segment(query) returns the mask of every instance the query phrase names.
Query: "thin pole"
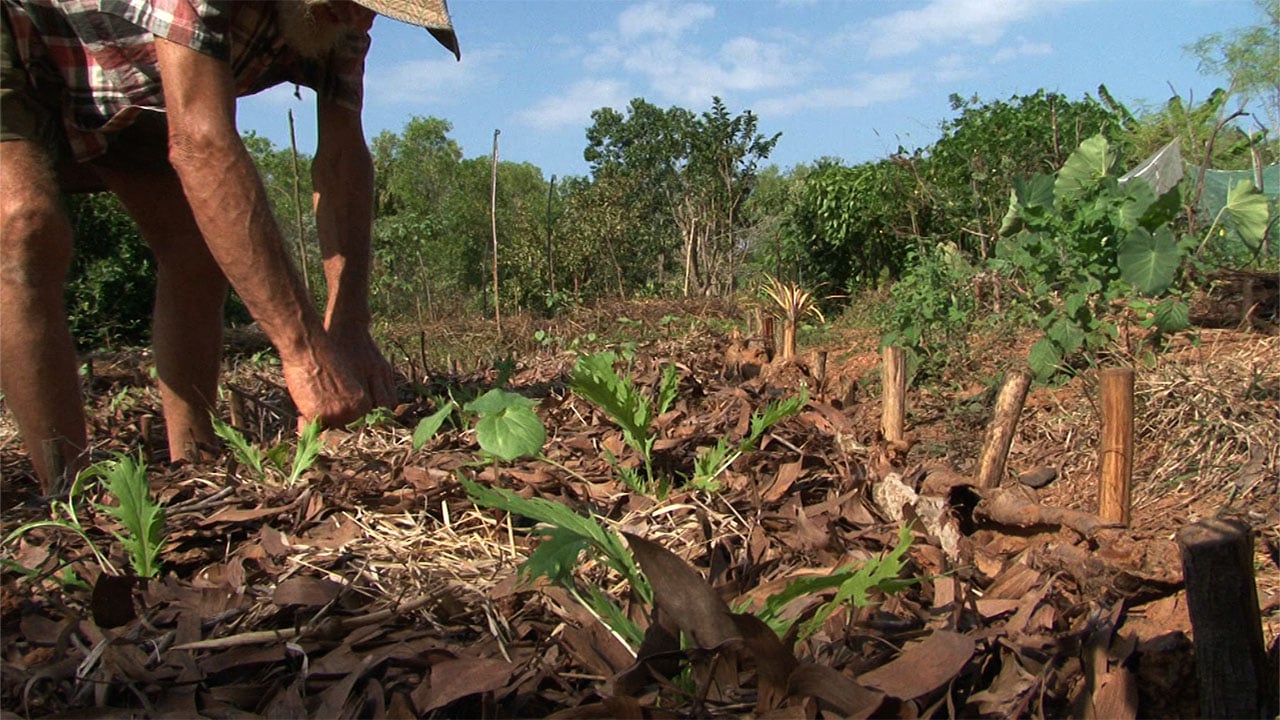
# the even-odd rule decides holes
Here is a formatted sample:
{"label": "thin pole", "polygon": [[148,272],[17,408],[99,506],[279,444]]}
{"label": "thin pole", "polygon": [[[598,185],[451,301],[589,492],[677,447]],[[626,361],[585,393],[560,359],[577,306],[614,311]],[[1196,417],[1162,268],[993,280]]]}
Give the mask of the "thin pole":
{"label": "thin pole", "polygon": [[1110,368],[1099,371],[1102,415],[1100,458],[1099,515],[1103,521],[1128,526],[1130,522],[1131,486],[1134,447],[1133,428],[1133,414],[1134,370],[1130,368]]}
{"label": "thin pole", "polygon": [[311,288],[306,260],[300,191],[300,180],[298,164],[298,154],[295,131],[295,125],[292,110],[288,109],[287,114],[290,133],[295,217],[296,237],[299,261],[304,286],[310,296]]}
{"label": "thin pole", "polygon": [[499,340],[502,335],[502,329],[500,305],[498,262],[498,237],[496,227],[496,196],[498,161],[498,137],[500,133],[499,129],[494,129],[491,174],[491,208],[492,256],[492,274],[495,320]]}

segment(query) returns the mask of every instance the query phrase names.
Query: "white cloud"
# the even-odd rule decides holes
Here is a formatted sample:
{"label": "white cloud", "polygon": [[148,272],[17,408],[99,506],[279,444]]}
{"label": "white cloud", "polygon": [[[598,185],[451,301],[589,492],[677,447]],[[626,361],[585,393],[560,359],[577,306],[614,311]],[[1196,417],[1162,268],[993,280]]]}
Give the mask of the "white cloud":
{"label": "white cloud", "polygon": [[1020,37],[1018,44],[1003,47],[992,56],[991,61],[997,63],[1007,62],[1024,57],[1045,56],[1053,54],[1054,48],[1050,43],[1038,43],[1030,41]]}
{"label": "white cloud", "polygon": [[862,74],[855,77],[852,85],[821,88],[785,96],[770,98],[754,104],[757,112],[763,115],[789,115],[808,110],[820,110],[862,108],[903,99],[914,94],[915,73],[911,71],[898,71],[880,74]]}
{"label": "white cloud", "polygon": [[632,39],[648,35],[674,37],[714,15],[716,9],[709,5],[698,3],[675,3],[669,2],[651,2],[628,6],[618,17],[618,31],[623,39]]}
{"label": "white cloud", "polygon": [[516,116],[518,120],[536,128],[545,130],[567,127],[584,127],[590,124],[590,114],[593,110],[606,106],[620,109],[626,106],[630,99],[626,86],[620,81],[608,79],[596,80],[589,79],[576,82],[563,94],[545,98],[526,110],[519,112]]}
{"label": "white cloud", "polygon": [[468,53],[466,62],[458,62],[452,57],[410,60],[385,66],[369,65],[366,70],[365,83],[366,104],[389,105],[419,105],[447,98],[454,99],[464,90],[480,86],[492,73],[491,67],[502,53],[482,50]]}
{"label": "white cloud", "polygon": [[1043,10],[1043,3],[1038,4],[1031,0],[933,0],[923,8],[901,11],[873,20],[865,35],[868,45],[868,54],[872,57],[893,57],[909,54],[928,44],[953,44],[957,41],[986,46],[997,42],[1006,32],[1010,26]]}
{"label": "white cloud", "polygon": [[933,80],[942,83],[950,83],[975,77],[978,73],[971,64],[968,57],[959,53],[952,53],[940,57],[934,62],[933,71]]}

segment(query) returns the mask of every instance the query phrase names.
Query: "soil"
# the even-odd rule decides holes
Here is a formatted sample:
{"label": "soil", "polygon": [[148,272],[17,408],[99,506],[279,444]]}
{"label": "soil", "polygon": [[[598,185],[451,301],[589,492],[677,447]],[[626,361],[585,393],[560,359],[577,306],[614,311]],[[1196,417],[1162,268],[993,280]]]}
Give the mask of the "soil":
{"label": "soil", "polygon": [[[90,486],[76,512],[85,534],[49,527],[13,531],[64,509],[41,496],[7,414],[0,414],[4,563],[0,584],[0,710],[30,717],[795,717],[1199,717],[1196,645],[1176,539],[1191,523],[1224,518],[1248,525],[1267,676],[1274,680],[1280,622],[1280,339],[1253,324],[1203,329],[1175,338],[1163,353],[1118,352],[1111,362],[1136,367],[1132,519],[1126,528],[1097,519],[1099,419],[1096,368],[1028,393],[999,488],[976,488],[974,478],[1000,382],[1024,355],[1031,338],[978,337],[935,377],[913,377],[902,442],[882,436],[879,338],[864,328],[837,328],[784,362],[742,323],[751,314],[729,304],[650,302],[583,309],[554,323],[510,318],[503,334],[527,339],[542,328],[541,344],[506,343],[487,357],[518,357],[510,373],[463,353],[438,358],[424,338],[463,339],[497,332],[488,325],[440,324],[395,345],[404,401],[383,419],[325,433],[321,456],[290,486],[284,472],[256,470],[229,448],[212,449],[206,462],[168,464],[158,400],[145,351],[95,355],[84,378],[95,460],[136,453],[147,461],[151,493],[165,508],[162,572],[148,581],[134,579],[103,491]],[[630,376],[648,394],[671,362],[680,376],[677,400],[653,422],[655,472],[676,482],[666,492],[638,493],[620,478],[644,467],[610,417],[568,388],[576,356],[633,341]],[[463,402],[501,383],[533,400],[547,431],[543,459],[484,462],[472,426],[450,424],[415,451],[414,428],[451,397]],[[284,465],[293,454],[295,420],[277,368],[255,353],[265,347],[252,333],[236,333],[218,411],[260,449],[283,443]],[[623,544],[653,588],[649,602],[600,554],[563,555],[560,565],[523,565],[536,547],[567,538],[524,515],[477,504],[462,481],[589,514]],[[776,424],[716,478],[715,490],[686,483],[705,449],[749,434],[752,413],[803,391],[809,398],[797,414]],[[584,599],[612,600],[643,634],[644,644],[622,638]]]}

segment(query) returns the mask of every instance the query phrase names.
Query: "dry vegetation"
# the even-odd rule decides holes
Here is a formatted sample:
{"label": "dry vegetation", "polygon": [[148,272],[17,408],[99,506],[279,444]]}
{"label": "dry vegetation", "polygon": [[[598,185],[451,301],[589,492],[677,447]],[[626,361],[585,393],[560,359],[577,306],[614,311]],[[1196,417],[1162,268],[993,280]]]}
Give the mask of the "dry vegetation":
{"label": "dry vegetation", "polygon": [[[163,579],[123,590],[105,583],[82,541],[65,533],[34,531],[4,550],[4,558],[40,572],[31,577],[6,568],[0,588],[4,711],[30,716],[159,717],[509,717],[866,716],[1060,717],[1135,711],[1146,718],[1198,715],[1192,648],[1174,532],[1188,522],[1220,515],[1246,520],[1256,529],[1257,577],[1266,644],[1275,658],[1280,612],[1277,416],[1280,409],[1280,338],[1251,332],[1204,329],[1138,372],[1134,523],[1126,530],[1092,523],[1098,418],[1092,372],[1056,388],[1034,388],[1027,401],[1002,490],[979,493],[964,485],[976,464],[997,378],[1014,360],[1019,340],[992,338],[944,380],[910,394],[909,445],[880,442],[876,338],[853,330],[824,337],[828,373],[819,383],[806,351],[793,363],[761,364],[758,349],[729,332],[744,315],[733,306],[634,303],[580,312],[551,326],[519,318],[504,328],[511,341],[494,353],[519,359],[507,386],[536,400],[547,431],[546,462],[478,463],[474,432],[451,428],[414,453],[408,435],[442,395],[490,388],[499,373],[476,356],[442,356],[411,338],[398,344],[397,364],[422,385],[386,422],[328,434],[321,460],[293,488],[262,480],[225,452],[206,463],[151,467],[151,486],[168,510]],[[648,539],[684,562],[649,553],[639,558],[655,588],[659,627],[678,628],[698,641],[633,668],[636,656],[564,590],[545,581],[523,582],[517,568],[540,537],[523,518],[475,507],[457,481],[458,475],[596,513],[609,527]],[[656,466],[668,474],[689,473],[698,449],[745,433],[750,412],[807,384],[811,402],[730,467],[717,494],[678,488],[661,500],[626,491],[603,450],[634,463],[609,419],[566,388],[574,339],[588,350],[625,335],[638,339],[635,381],[652,388],[664,362],[677,362],[681,391],[674,409],[657,420]],[[880,557],[897,542],[903,509],[876,490],[896,484],[921,497],[906,513],[921,519],[907,557],[916,585],[832,615],[810,636],[777,638],[740,617],[726,630],[717,625],[720,599],[735,609],[756,609],[790,579]],[[143,355],[98,357],[88,387],[98,453],[155,449],[163,435]],[[240,355],[229,378],[241,428],[264,445],[288,435],[292,420],[276,368]],[[44,513],[10,427],[0,440],[5,532]],[[583,561],[576,575],[625,603],[630,588],[599,564]],[[90,512],[92,532],[124,567],[110,516]],[[1013,476],[1040,467],[1054,468],[1059,478],[1038,492],[1020,485]],[[442,345],[493,331],[456,325],[425,330]],[[787,608],[788,617],[809,617],[830,592],[800,598]],[[52,573],[64,561],[98,591],[58,583]],[[1017,527],[1010,507],[1042,511],[1040,523]],[[94,620],[123,603],[126,619],[113,628]],[[529,339],[539,327],[556,339],[537,349]],[[648,626],[652,608],[633,607],[633,617]]]}

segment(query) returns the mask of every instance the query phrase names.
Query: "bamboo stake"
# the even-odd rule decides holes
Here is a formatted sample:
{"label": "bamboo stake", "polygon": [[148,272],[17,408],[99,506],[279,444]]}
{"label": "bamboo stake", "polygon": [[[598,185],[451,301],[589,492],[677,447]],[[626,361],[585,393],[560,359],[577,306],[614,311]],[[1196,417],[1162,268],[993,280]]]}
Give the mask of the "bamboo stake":
{"label": "bamboo stake", "polygon": [[886,441],[893,442],[900,441],[904,438],[905,430],[906,380],[906,360],[905,351],[899,347],[885,346],[883,350],[882,391],[883,398],[882,413],[882,433]]}
{"label": "bamboo stake", "polygon": [[1104,521],[1128,526],[1131,519],[1131,482],[1134,446],[1133,433],[1133,402],[1134,372],[1132,368],[1107,368],[1099,373],[1102,415],[1100,458],[1099,515]]}
{"label": "bamboo stake", "polygon": [[1000,485],[1004,475],[1008,455],[1032,377],[1025,369],[1013,372],[1007,377],[996,402],[981,459],[976,483],[979,488],[994,488]]}
{"label": "bamboo stake", "polygon": [[306,258],[304,239],[304,232],[301,205],[300,186],[300,178],[298,166],[298,155],[293,114],[290,108],[287,112],[290,133],[295,217],[296,238],[299,262],[304,285],[309,297],[311,293],[311,286]]}
{"label": "bamboo stake", "polygon": [[494,129],[491,171],[491,208],[490,206],[492,241],[492,273],[495,320],[498,338],[502,339],[502,329],[500,305],[498,262],[498,237],[496,227],[496,196],[498,161],[498,138],[500,133],[500,129]]}
{"label": "bamboo stake", "polygon": [[1246,523],[1232,520],[1211,519],[1190,525],[1178,533],[1189,612],[1193,630],[1201,716],[1207,718],[1275,717],[1275,678],[1268,675],[1253,562],[1252,530]]}
{"label": "bamboo stake", "polygon": [[774,317],[767,315],[762,318],[761,335],[763,341],[767,361],[771,363],[775,354],[775,340]]}
{"label": "bamboo stake", "polygon": [[818,399],[822,399],[825,392],[827,369],[828,351],[824,350],[820,350],[815,353],[814,371],[815,389]]}

